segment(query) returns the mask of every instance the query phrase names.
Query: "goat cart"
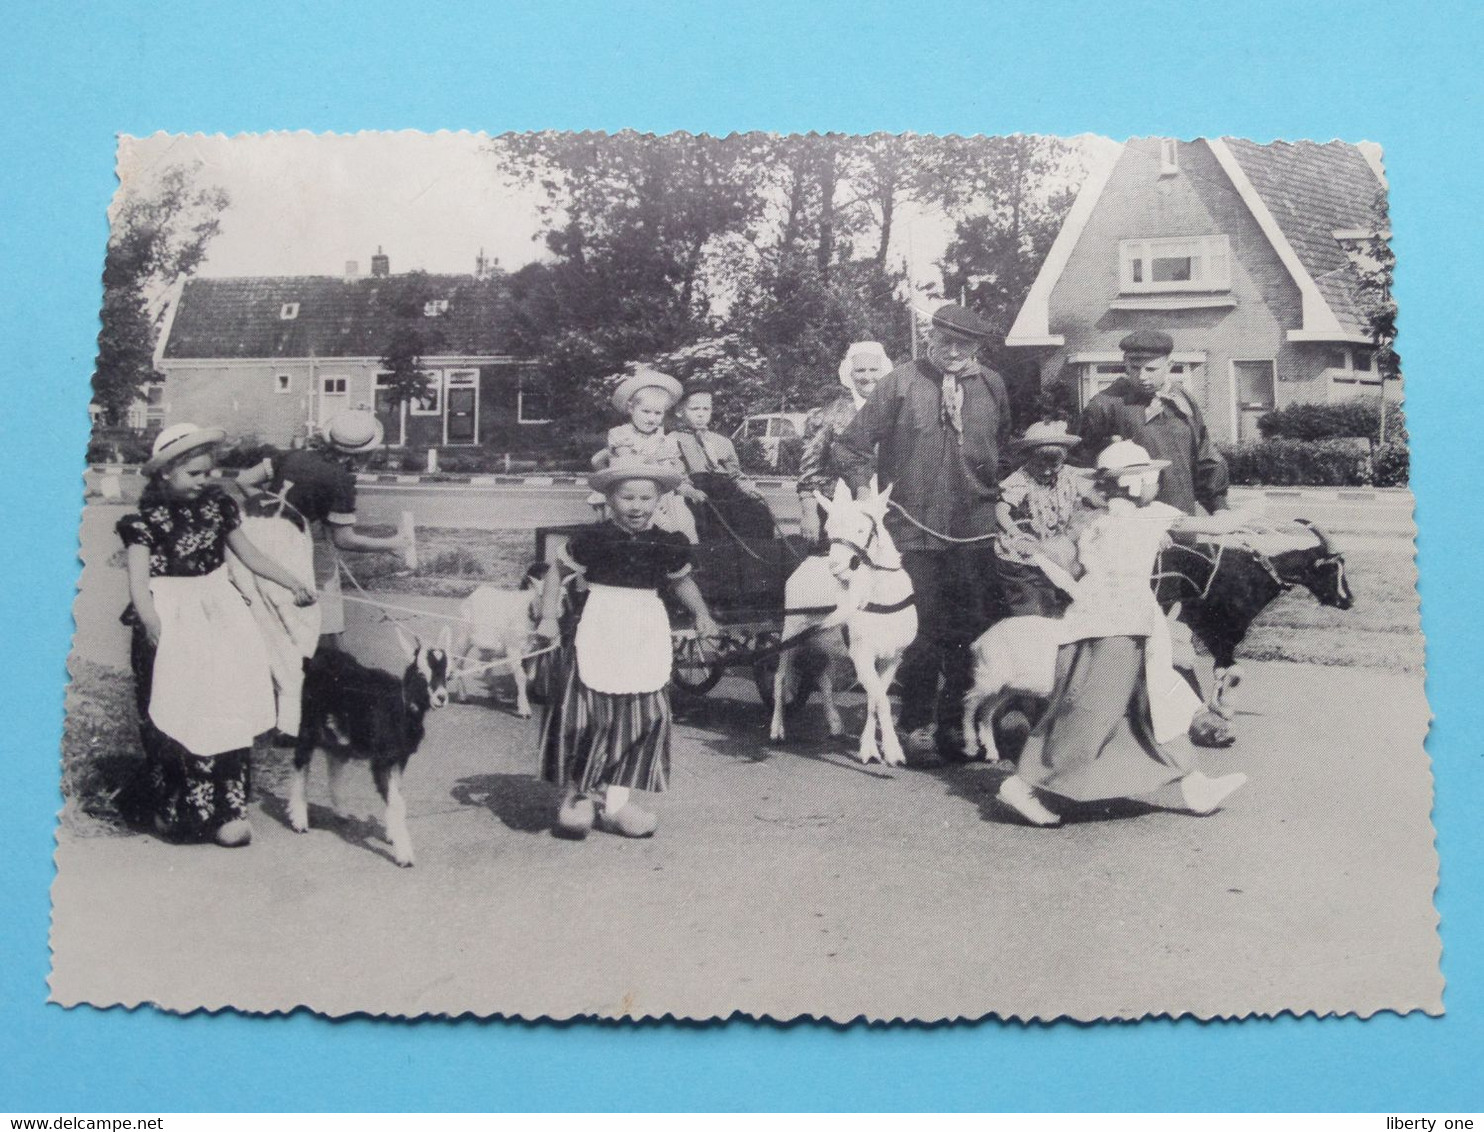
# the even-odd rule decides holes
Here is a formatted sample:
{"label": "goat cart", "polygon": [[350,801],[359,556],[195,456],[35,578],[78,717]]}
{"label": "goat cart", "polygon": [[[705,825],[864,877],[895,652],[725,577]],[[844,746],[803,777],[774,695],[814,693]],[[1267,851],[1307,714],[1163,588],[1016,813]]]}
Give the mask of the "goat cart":
{"label": "goat cart", "polygon": [[[766,504],[739,496],[727,501],[721,491],[708,489],[708,502],[696,509],[699,543],[693,547],[694,576],[722,635],[703,644],[696,636],[689,612],[672,600],[666,600],[671,620],[674,657],[672,685],[684,697],[704,697],[732,668],[749,667],[761,701],[770,709],[784,613],[784,591],[788,577],[808,553],[799,537],[779,534]],[[564,543],[581,524],[541,527],[536,530],[536,560],[554,562]],[[800,706],[812,692],[812,681],[806,669],[790,704]]]}

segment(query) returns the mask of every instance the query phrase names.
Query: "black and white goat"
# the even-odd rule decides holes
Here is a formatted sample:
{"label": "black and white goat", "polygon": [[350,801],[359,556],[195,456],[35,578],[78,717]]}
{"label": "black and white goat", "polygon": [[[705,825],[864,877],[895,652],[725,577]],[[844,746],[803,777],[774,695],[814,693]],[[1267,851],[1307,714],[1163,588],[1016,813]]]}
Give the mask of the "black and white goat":
{"label": "black and white goat", "polygon": [[332,809],[341,815],[340,776],[351,760],[369,762],[375,784],[386,806],[384,823],[395,863],[405,868],[414,865],[413,851],[406,823],[406,804],[401,791],[401,779],[407,763],[423,739],[425,713],[447,703],[448,629],[435,647],[424,649],[417,639],[397,625],[397,635],[410,662],[402,676],[366,666],[340,650],[324,649],[305,662],[301,726],[290,787],[289,820],[294,831],[307,832],[309,825],[306,793],[311,760],[316,748],[327,756]]}

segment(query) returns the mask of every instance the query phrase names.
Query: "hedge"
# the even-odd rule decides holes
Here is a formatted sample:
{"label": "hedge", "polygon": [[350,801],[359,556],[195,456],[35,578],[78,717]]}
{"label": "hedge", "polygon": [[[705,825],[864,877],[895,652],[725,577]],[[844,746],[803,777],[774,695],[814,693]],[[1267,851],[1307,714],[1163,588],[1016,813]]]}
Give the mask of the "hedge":
{"label": "hedge", "polygon": [[[1314,441],[1341,438],[1365,438],[1375,442],[1379,440],[1380,412],[1380,399],[1374,396],[1359,396],[1336,402],[1298,402],[1268,413],[1258,419],[1257,426],[1264,439],[1284,439]],[[1386,406],[1386,440],[1404,443],[1408,440],[1404,415],[1399,405],[1388,402]]]}
{"label": "hedge", "polygon": [[1301,440],[1279,438],[1223,448],[1231,480],[1236,485],[1287,486],[1404,486],[1408,483],[1409,463],[1407,446],[1401,443],[1374,446],[1360,438]]}

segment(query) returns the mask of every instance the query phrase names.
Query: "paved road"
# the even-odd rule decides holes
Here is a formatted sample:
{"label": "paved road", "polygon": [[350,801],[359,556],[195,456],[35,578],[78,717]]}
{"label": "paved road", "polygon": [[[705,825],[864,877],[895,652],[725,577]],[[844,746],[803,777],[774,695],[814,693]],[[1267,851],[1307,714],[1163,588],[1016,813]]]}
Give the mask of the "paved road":
{"label": "paved road", "polygon": [[[1137,1016],[1154,1010],[1213,1015],[1440,1007],[1429,779],[1421,746],[1427,715],[1419,678],[1359,669],[1250,662],[1238,747],[1203,758],[1208,770],[1244,769],[1253,781],[1211,818],[1093,809],[1058,831],[1019,827],[993,800],[997,771],[924,763],[898,772],[860,766],[824,733],[817,705],[804,709],[782,749],[766,744],[761,710],[747,680],[731,679],[680,715],[672,784],[656,839],[632,843],[597,834],[581,845],[556,841],[548,833],[554,795],[534,778],[532,724],[487,701],[437,711],[406,779],[417,868],[390,864],[370,783],[355,775],[351,822],[332,818],[317,767],[310,834],[287,830],[282,762],[266,756],[258,766],[254,846],[241,852],[166,845],[147,835],[59,839],[52,992],[56,1001],[281,1010],[304,1004],[320,1011],[722,1016],[735,1012],[778,1017]],[[122,572],[108,563],[114,508],[89,508],[84,520],[85,591],[78,603],[80,656],[120,664]],[[390,634],[363,621],[347,643],[372,663],[396,664]],[[859,696],[846,697],[847,726],[860,726]]]}

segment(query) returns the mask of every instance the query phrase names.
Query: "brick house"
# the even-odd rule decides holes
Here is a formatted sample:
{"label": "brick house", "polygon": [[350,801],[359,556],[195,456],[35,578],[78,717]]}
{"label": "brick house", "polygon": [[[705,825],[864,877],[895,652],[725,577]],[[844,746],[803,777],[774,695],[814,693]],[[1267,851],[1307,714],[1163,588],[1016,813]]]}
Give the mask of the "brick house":
{"label": "brick house", "polygon": [[1360,303],[1360,266],[1378,233],[1385,183],[1378,156],[1368,148],[1339,142],[1260,145],[1237,139],[1178,141],[1157,138],[1128,141],[1110,165],[1084,183],[1007,337],[1007,345],[1037,351],[1042,388],[1060,380],[1074,387],[1078,407],[1122,374],[1118,341],[1132,329],[1167,330],[1176,341],[1175,370],[1202,408],[1214,436],[1223,442],[1256,439],[1256,420],[1273,408],[1299,401],[1335,400],[1362,394],[1400,398],[1400,382],[1382,383]]}
{"label": "brick house", "polygon": [[[374,405],[391,446],[475,447],[520,452],[540,447],[554,415],[551,396],[531,365],[507,353],[508,300],[499,280],[471,275],[390,274],[386,256],[373,256],[371,276],[359,276],[348,263],[346,277],[316,276],[187,279],[172,305],[157,348],[156,367],[166,376],[159,399],[164,424],[187,420],[284,445],[345,408]],[[380,362],[394,328],[415,328],[432,343],[419,362],[432,377],[427,397],[393,406]]]}

